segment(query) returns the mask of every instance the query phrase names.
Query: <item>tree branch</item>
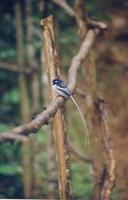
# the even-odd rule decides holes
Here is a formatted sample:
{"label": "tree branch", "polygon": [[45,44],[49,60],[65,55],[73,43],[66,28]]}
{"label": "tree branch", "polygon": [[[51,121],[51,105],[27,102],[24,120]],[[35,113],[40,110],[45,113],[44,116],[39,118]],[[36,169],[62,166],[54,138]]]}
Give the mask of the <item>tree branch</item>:
{"label": "tree branch", "polygon": [[[62,8],[70,17],[74,17],[77,18],[77,14],[74,9],[72,9],[68,3],[64,0],[52,0],[52,1]],[[108,26],[106,23],[99,21],[98,21],[94,19],[89,18],[87,17],[86,19],[87,23],[86,25],[88,26],[84,28],[88,28],[87,27],[90,28],[97,28],[101,30],[106,30]]]}
{"label": "tree branch", "polygon": [[72,94],[75,90],[77,83],[77,74],[81,64],[86,58],[88,54],[90,49],[94,42],[96,37],[99,32],[99,30],[97,29],[93,30],[90,30],[88,31],[86,36],[82,44],[81,45],[80,49],[78,53],[72,60],[71,65],[68,71],[68,88],[71,90]]}
{"label": "tree branch", "polygon": [[[57,160],[59,175],[59,187],[60,199],[66,200],[71,198],[72,200],[72,190],[70,182],[71,184],[71,177],[69,177],[70,167],[71,166],[67,164],[67,157],[69,157],[68,151],[66,151],[66,149],[68,150],[68,146],[66,142],[67,134],[65,130],[64,132],[65,127],[65,123],[64,116],[61,111],[59,109],[53,119],[53,123],[51,124],[54,135],[54,141],[56,150]],[[56,78],[56,77],[60,77],[60,69],[57,63],[59,63],[59,59],[55,46],[55,34],[54,29],[53,18],[54,17],[50,16],[40,21],[42,22],[41,23],[42,27],[42,34],[44,54],[45,62],[44,63],[47,74],[49,86],[49,100],[53,99],[53,101],[56,97],[56,92],[53,90],[52,85],[52,80]]]}
{"label": "tree branch", "polygon": [[[47,124],[51,117],[53,117],[59,108],[63,106],[66,101],[61,97],[60,96],[56,98],[56,99],[49,103],[49,104],[45,111],[37,115],[36,118],[29,123],[28,124],[19,126],[6,133],[0,135],[0,142],[1,140],[5,140],[7,139],[7,135],[9,136],[10,133],[22,135],[28,135],[32,133],[36,133],[41,127],[42,125]],[[82,62],[87,56],[89,51],[95,40],[96,36],[99,32],[99,30],[97,29],[95,30],[90,30],[88,31],[86,36],[81,45],[78,53],[72,60],[71,65],[68,71],[68,88],[71,90],[72,94],[75,90],[77,81],[76,80],[78,71]],[[6,136],[3,135],[6,134]]]}
{"label": "tree branch", "polygon": [[101,193],[102,197],[101,199],[108,200],[109,200],[113,189],[115,185],[115,160],[113,150],[111,144],[111,135],[108,120],[108,113],[106,108],[105,105],[104,99],[98,99],[97,101],[97,105],[99,110],[102,122],[104,133],[103,141],[104,143],[104,147],[107,157],[108,161],[107,168],[107,174],[105,179],[104,182]]}

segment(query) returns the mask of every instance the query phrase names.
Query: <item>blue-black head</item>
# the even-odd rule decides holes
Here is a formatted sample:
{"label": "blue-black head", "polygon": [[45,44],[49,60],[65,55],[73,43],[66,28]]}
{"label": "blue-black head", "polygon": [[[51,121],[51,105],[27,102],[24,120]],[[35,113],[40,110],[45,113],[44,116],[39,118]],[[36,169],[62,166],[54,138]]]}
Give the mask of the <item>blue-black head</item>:
{"label": "blue-black head", "polygon": [[55,79],[51,82],[53,82],[53,85],[60,85],[64,82],[63,81],[59,79]]}

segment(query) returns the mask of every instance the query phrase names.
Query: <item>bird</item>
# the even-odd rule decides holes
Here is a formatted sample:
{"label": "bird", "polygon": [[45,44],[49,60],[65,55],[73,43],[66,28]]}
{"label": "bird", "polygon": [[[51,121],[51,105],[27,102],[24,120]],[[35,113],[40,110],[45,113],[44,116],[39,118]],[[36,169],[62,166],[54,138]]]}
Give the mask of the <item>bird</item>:
{"label": "bird", "polygon": [[89,133],[86,121],[85,120],[81,110],[80,109],[77,103],[72,95],[72,93],[68,87],[66,86],[68,85],[65,85],[64,81],[59,79],[54,79],[52,82],[53,86],[52,84],[54,90],[58,96],[61,96],[66,99],[70,98],[73,103],[76,107],[80,115],[82,121],[85,137],[85,147],[87,143],[88,148],[89,146]]}

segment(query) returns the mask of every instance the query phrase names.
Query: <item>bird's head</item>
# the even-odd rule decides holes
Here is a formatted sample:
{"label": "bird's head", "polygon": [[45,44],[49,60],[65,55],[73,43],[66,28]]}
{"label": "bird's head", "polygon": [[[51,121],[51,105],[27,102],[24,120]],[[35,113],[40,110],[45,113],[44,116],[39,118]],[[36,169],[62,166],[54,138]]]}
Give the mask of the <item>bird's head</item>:
{"label": "bird's head", "polygon": [[59,79],[55,79],[52,81],[53,85],[59,85],[63,83],[63,81]]}

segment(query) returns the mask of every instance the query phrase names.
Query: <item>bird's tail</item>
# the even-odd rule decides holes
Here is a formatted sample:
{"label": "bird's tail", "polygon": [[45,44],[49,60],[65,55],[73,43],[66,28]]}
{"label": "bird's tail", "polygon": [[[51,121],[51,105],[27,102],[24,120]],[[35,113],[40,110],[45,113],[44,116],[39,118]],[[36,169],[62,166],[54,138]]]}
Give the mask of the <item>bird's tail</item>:
{"label": "bird's tail", "polygon": [[89,133],[88,129],[87,124],[81,111],[78,105],[72,95],[70,95],[70,97],[73,103],[74,103],[78,110],[81,118],[84,130],[85,142],[85,147],[86,145],[89,149],[90,140],[89,142]]}

